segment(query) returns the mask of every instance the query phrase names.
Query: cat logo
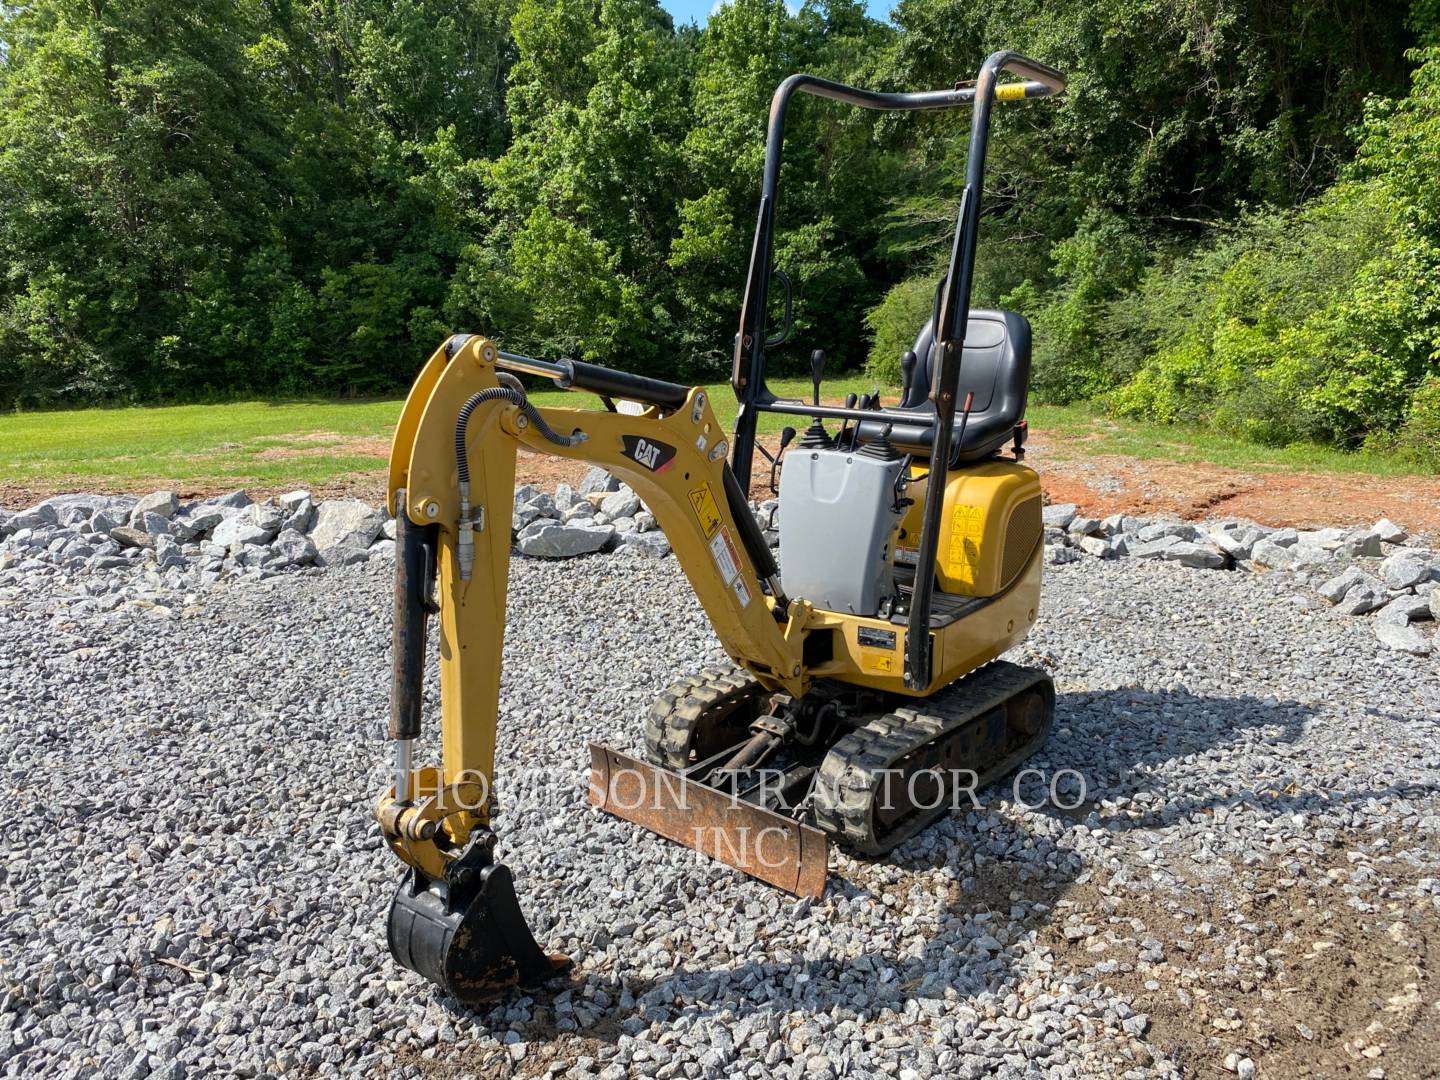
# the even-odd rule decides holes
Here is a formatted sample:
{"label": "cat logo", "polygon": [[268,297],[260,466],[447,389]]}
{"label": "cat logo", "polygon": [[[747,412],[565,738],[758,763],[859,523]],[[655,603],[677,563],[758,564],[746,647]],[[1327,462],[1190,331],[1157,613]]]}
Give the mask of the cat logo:
{"label": "cat logo", "polygon": [[653,473],[661,473],[672,464],[676,453],[675,447],[658,441],[632,435],[623,435],[622,439],[624,446],[624,454]]}

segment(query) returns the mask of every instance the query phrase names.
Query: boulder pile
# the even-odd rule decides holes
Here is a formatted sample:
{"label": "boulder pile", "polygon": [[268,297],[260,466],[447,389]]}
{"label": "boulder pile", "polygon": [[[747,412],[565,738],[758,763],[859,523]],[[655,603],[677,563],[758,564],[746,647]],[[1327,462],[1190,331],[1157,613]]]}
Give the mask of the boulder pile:
{"label": "boulder pile", "polygon": [[1435,636],[1418,625],[1440,620],[1440,554],[1414,542],[1404,529],[1384,518],[1370,527],[1304,530],[1266,527],[1243,521],[1225,520],[1201,524],[1117,514],[1100,520],[1080,515],[1074,504],[1052,504],[1042,509],[1047,561],[1056,566],[1090,557],[1102,559],[1134,558],[1168,561],[1199,569],[1288,573],[1302,592],[1302,604],[1319,598],[1348,616],[1372,615],[1376,639],[1391,649],[1425,656],[1432,651]]}
{"label": "boulder pile", "polygon": [[[0,510],[0,570],[41,570],[86,576],[90,595],[111,593],[138,569],[150,588],[184,591],[229,580],[259,580],[285,573],[310,573],[394,555],[394,521],[387,512],[356,499],[318,500],[301,490],[255,502],[244,490],[184,504],[170,491],[140,497],[79,494],[54,497],[17,513]],[[1425,656],[1436,646],[1428,626],[1440,618],[1440,556],[1385,519],[1368,528],[1297,530],[1236,521],[1197,523],[1116,514],[1101,520],[1082,516],[1072,504],[1055,504],[1043,508],[1046,561],[1051,565],[1126,558],[1155,560],[1203,570],[1283,574],[1301,590],[1296,602],[1310,607],[1325,603],[1347,616],[1371,616],[1376,638],[1388,648]],[[561,482],[552,494],[525,483],[515,488],[512,543],[518,555],[554,560],[610,551],[646,559],[669,556],[671,545],[638,495],[604,470],[595,468],[576,487]],[[769,543],[778,544],[778,499],[750,504]]]}

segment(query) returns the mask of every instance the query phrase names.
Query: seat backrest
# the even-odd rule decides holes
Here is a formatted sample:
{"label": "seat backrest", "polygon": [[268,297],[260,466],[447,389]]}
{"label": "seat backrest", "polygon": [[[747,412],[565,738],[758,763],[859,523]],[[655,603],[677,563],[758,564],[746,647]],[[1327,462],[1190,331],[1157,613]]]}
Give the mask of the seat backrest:
{"label": "seat backrest", "polygon": [[[992,456],[1006,444],[1025,412],[1031,361],[1031,329],[1027,320],[1014,312],[995,310],[971,310],[960,365],[956,415],[952,435],[951,467]],[[913,349],[918,359],[913,381],[900,409],[934,414],[934,406],[927,400],[932,377],[933,328],[928,320],[918,335]],[[931,427],[896,423],[891,432],[890,441],[902,451],[929,456]],[[884,423],[867,421],[860,425],[860,441],[878,439]],[[967,395],[974,393],[972,408],[961,439],[961,412]]]}

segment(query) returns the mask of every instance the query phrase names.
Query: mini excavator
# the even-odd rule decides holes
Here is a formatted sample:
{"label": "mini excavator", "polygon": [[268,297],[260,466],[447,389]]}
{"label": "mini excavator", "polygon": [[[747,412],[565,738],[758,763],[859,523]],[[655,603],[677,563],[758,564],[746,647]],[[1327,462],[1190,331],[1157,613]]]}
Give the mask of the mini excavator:
{"label": "mini excavator", "polygon": [[[387,487],[397,523],[390,734],[394,744],[394,779],[375,809],[386,843],[407,866],[388,915],[388,942],[396,960],[469,1004],[561,974],[569,960],[541,950],[522,915],[509,871],[497,858],[490,814],[517,448],[600,465],[629,484],[655,515],[732,664],[686,676],[658,697],[645,720],[643,760],[592,744],[590,803],[800,896],[822,894],[831,839],[862,856],[881,856],[950,810],[954,796],[1000,778],[1037,750],[1051,729],[1055,691],[1046,673],[995,659],[1026,636],[1038,613],[1042,555],[1041,484],[1023,463],[1031,329],[1017,313],[969,309],[992,105],[1061,93],[1062,73],[1010,51],[988,56],[974,83],[932,92],[878,93],[799,73],[782,81],[771,103],[759,214],[734,350],[735,431],[727,439],[705,390],[575,360],[548,361],[506,352],[484,336],[454,335],[426,362],[405,402],[394,437]],[[812,355],[813,401],[779,399],[766,384],[766,356],[790,335],[791,282],[771,264],[786,107],[801,92],[868,109],[904,111],[973,107],[967,169],[947,271],[937,286],[931,316],[902,360],[901,400],[885,406],[877,394],[841,405],[820,404],[824,355]],[[417,767],[428,624],[438,622],[442,763]],[[756,449],[779,471],[779,565],[747,502]],[[535,407],[518,375],[598,396],[606,411]],[[756,441],[760,413],[810,418],[802,437],[787,427],[775,455]],[[766,324],[772,279],[784,285],[784,323],[772,337]]]}

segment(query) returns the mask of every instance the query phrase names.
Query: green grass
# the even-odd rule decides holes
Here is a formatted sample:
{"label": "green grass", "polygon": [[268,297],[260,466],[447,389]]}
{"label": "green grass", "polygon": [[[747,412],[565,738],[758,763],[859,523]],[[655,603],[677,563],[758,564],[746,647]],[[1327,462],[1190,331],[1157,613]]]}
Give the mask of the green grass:
{"label": "green grass", "polygon": [[[390,437],[403,401],[398,399],[253,401],[200,405],[81,409],[0,415],[0,483],[22,487],[91,490],[147,489],[165,485],[189,492],[230,487],[269,489],[326,485],[384,467]],[[538,405],[591,409],[602,408],[594,396],[557,390],[532,393]],[[736,408],[728,383],[709,386],[713,406],[724,426],[733,428]],[[871,390],[859,377],[826,383],[826,398]],[[781,396],[809,395],[809,383],[781,379],[772,385]],[[764,414],[759,427],[763,433],[778,433],[786,423],[804,425],[795,419]]]}
{"label": "green grass", "polygon": [[1201,427],[1182,425],[1167,425],[1107,416],[1092,406],[1032,406],[1026,411],[1032,430],[1061,437],[1053,444],[1052,456],[1072,458],[1091,453],[1112,454],[1152,460],[1210,464],[1252,471],[1291,471],[1385,475],[1427,475],[1423,470],[1394,457],[1362,453],[1349,453],[1315,444],[1298,444],[1281,447],[1264,446]]}
{"label": "green grass", "polygon": [[[189,493],[235,487],[263,489],[333,485],[383,468],[400,399],[354,401],[306,400],[128,408],[102,408],[0,415],[0,484],[36,489],[131,490],[170,486]],[[1311,446],[1266,448],[1201,429],[1113,420],[1089,408],[1034,406],[1028,413],[1033,430],[1058,437],[1048,443],[1052,455],[1074,457],[1095,452],[1185,462],[1206,462],[1248,470],[1289,470],[1396,475],[1414,471],[1394,459]],[[547,390],[531,395],[542,406],[601,407],[592,396]],[[825,398],[833,402],[872,389],[861,377],[848,377],[826,382]],[[736,403],[726,383],[708,387],[721,423],[732,429]],[[777,380],[772,386],[780,396],[808,398],[809,384],[803,380]],[[776,434],[788,423],[803,428],[803,419],[767,414],[760,419],[761,433]]]}

